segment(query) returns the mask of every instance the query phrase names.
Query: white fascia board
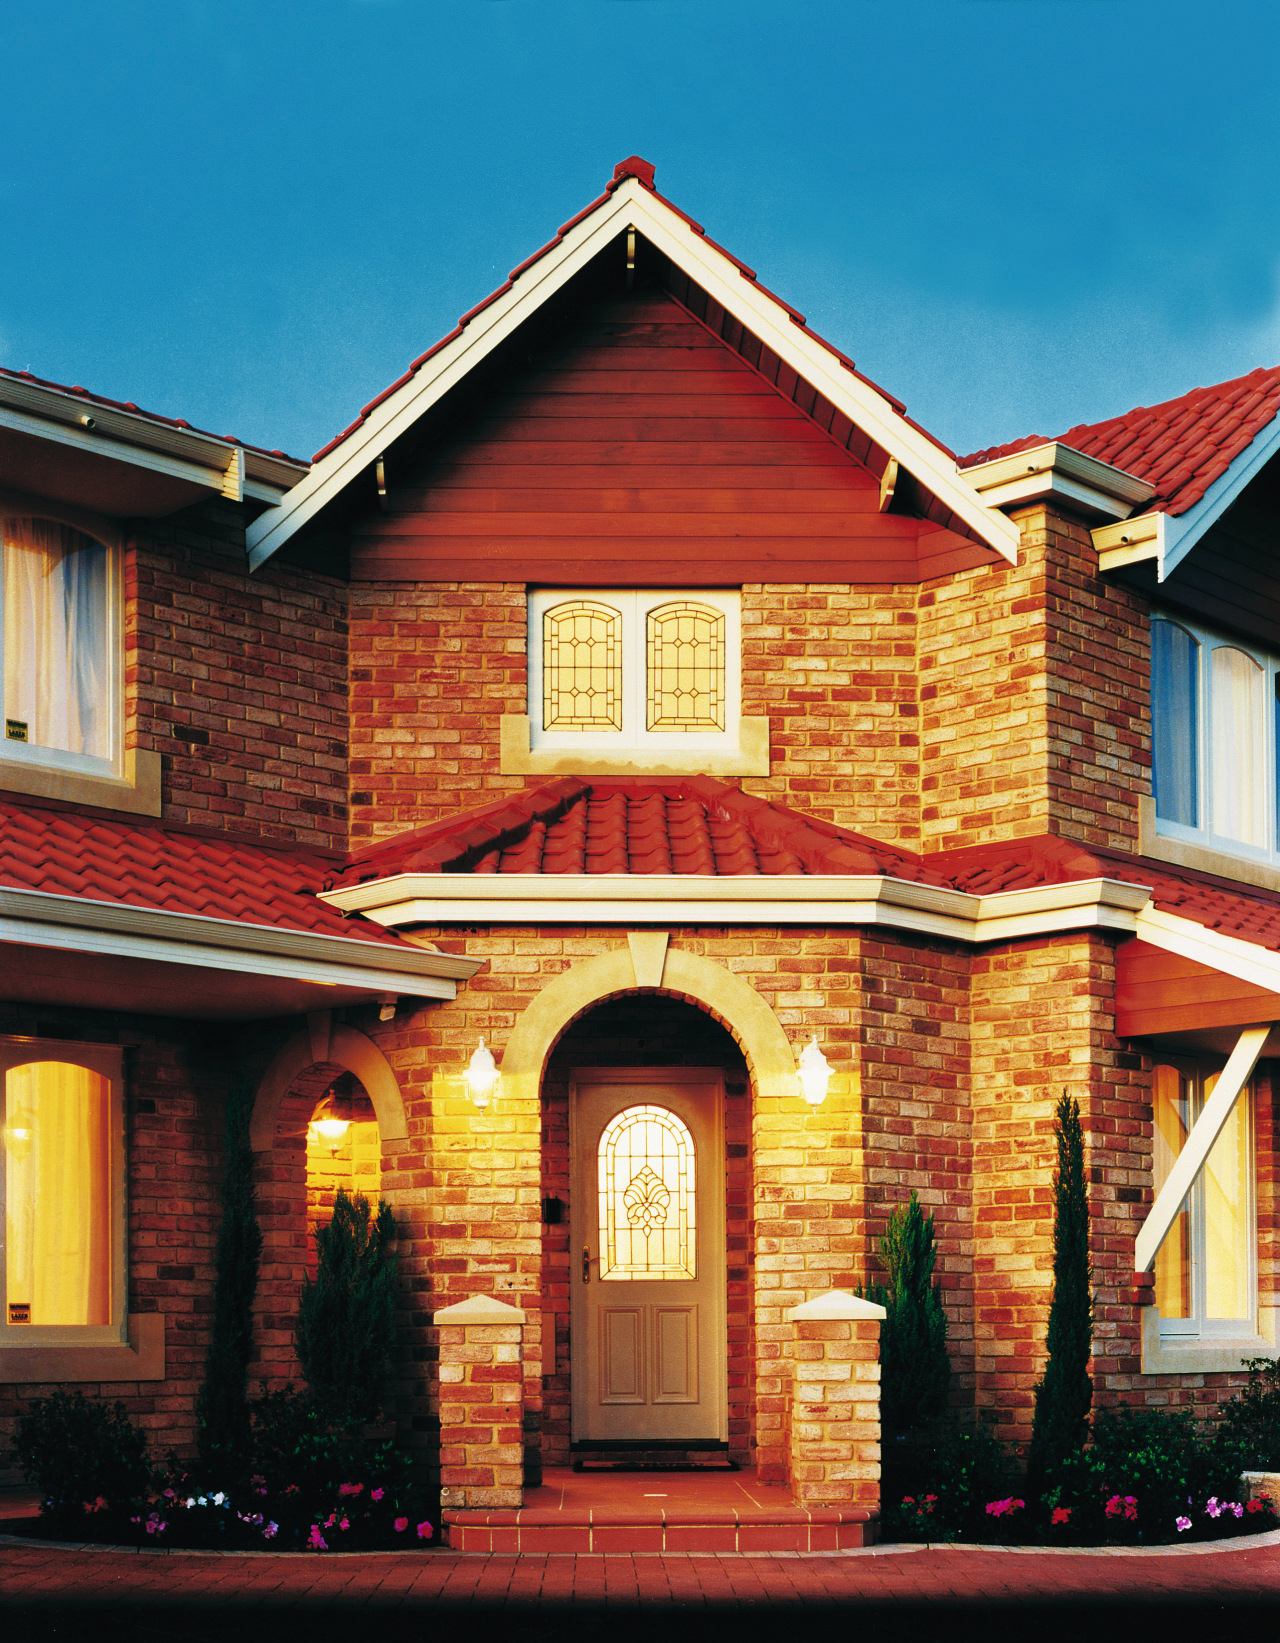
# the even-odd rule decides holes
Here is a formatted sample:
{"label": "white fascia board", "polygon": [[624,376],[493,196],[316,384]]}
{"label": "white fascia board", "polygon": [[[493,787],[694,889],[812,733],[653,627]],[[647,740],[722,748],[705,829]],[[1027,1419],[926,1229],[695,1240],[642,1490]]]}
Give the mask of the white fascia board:
{"label": "white fascia board", "polygon": [[406,874],[323,893],[321,898],[346,911],[358,911],[390,928],[419,924],[653,923],[879,925],[974,943],[1085,928],[1108,928],[1132,935],[1137,911],[1149,900],[1146,888],[1103,878],[981,896],[873,875],[827,876],[713,876]]}
{"label": "white fascia board", "polygon": [[1100,572],[1114,571],[1131,564],[1154,559],[1162,562],[1167,549],[1168,516],[1159,511],[1096,527],[1090,534],[1098,552]]}
{"label": "white fascia board", "polygon": [[1118,468],[1055,440],[967,468],[962,472],[987,505],[1004,508],[1041,500],[1058,500],[1112,520],[1128,518],[1134,508],[1149,502],[1156,487]]}
{"label": "white fascia board", "polygon": [[[453,997],[455,980],[470,978],[484,961],[408,947],[402,950],[369,942],[279,928],[5,887],[0,889],[0,926],[8,940],[66,948],[70,938],[89,951],[116,951],[215,968],[338,982],[432,997]],[[354,981],[345,978],[359,975],[383,980]],[[37,941],[31,932],[44,932]]]}
{"label": "white fascia board", "polygon": [[1185,514],[1169,520],[1159,566],[1159,580],[1163,581],[1172,573],[1208,530],[1226,511],[1280,449],[1280,416],[1257,433],[1252,442],[1209,489],[1201,500]]}
{"label": "white fascia board", "polygon": [[456,998],[455,981],[337,963],[322,963],[186,942],[155,940],[139,936],[0,916],[0,942],[80,952],[101,956],[138,959],[215,970],[416,997],[449,1000]]}
{"label": "white fascia board", "polygon": [[1280,995],[1280,954],[1252,942],[1241,940],[1159,909],[1152,905],[1138,915],[1136,933],[1144,942]]}
{"label": "white fascia board", "polygon": [[[209,489],[219,494],[224,492],[230,475],[234,474],[239,448],[208,439],[188,454],[157,450],[114,439],[101,437],[97,426],[92,430],[47,418],[0,404],[0,426],[47,442],[64,445],[92,455],[125,463]],[[98,423],[97,406],[88,409]]]}
{"label": "white fascia board", "polygon": [[621,230],[632,225],[919,479],[998,552],[1015,564],[1021,533],[1005,516],[983,505],[952,459],[895,413],[887,400],[852,373],[747,278],[730,259],[633,179],[626,179],[612,195],[517,279],[515,284],[468,322],[461,335],[426,362],[408,384],[381,404],[274,509],[251,524],[247,534],[251,570],[256,570],[288,539],[559,288]]}

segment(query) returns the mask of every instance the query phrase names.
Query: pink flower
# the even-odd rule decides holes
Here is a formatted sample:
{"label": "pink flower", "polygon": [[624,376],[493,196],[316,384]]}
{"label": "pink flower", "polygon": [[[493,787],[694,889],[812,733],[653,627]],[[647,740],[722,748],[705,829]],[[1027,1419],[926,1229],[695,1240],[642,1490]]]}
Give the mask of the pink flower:
{"label": "pink flower", "polygon": [[408,1528],[408,1517],[397,1517],[394,1522],[394,1527],[396,1532],[403,1532]]}
{"label": "pink flower", "polygon": [[424,1521],[417,1525],[417,1535],[419,1539],[427,1539],[431,1537],[433,1531],[432,1526],[429,1522]]}
{"label": "pink flower", "polygon": [[375,1502],[379,1502],[384,1497],[385,1491],[382,1487],[371,1491],[370,1495],[370,1499]]}
{"label": "pink flower", "polygon": [[307,1543],[308,1548],[319,1550],[327,1550],[327,1543],[323,1536],[319,1525],[313,1523]]}
{"label": "pink flower", "polygon": [[266,1523],[263,1529],[263,1538],[268,1539],[274,1538],[278,1531],[278,1524],[273,1521]]}
{"label": "pink flower", "polygon": [[1192,1523],[1191,1519],[1184,1516],[1178,1516],[1175,1521],[1178,1532],[1184,1532],[1188,1530],[1192,1527]]}
{"label": "pink flower", "polygon": [[339,1528],[343,1531],[347,1531],[350,1527],[348,1518],[344,1516],[339,1523]]}
{"label": "pink flower", "polygon": [[1055,1525],[1068,1523],[1071,1516],[1071,1508],[1057,1507],[1052,1510],[1051,1523]]}
{"label": "pink flower", "polygon": [[363,1484],[359,1483],[353,1484],[344,1484],[340,1486],[339,1492],[340,1496],[347,1496],[359,1494],[363,1488]]}
{"label": "pink flower", "polygon": [[1220,1516],[1223,1508],[1217,1497],[1210,1497],[1206,1504],[1206,1512],[1211,1518],[1216,1519]]}

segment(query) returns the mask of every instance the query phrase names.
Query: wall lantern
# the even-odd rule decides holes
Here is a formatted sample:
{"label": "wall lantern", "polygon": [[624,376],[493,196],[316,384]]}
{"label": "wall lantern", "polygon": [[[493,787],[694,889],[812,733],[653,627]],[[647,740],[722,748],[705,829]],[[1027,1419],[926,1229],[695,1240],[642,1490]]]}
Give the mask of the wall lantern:
{"label": "wall lantern", "polygon": [[319,1114],[311,1121],[310,1129],[314,1138],[335,1154],[342,1144],[353,1119],[354,1109],[350,1075],[345,1075],[333,1083]]}
{"label": "wall lantern", "polygon": [[805,1101],[816,1108],[824,1101],[828,1092],[832,1069],[821,1049],[815,1036],[802,1052],[798,1062],[797,1075],[801,1093]]}
{"label": "wall lantern", "polygon": [[465,1075],[465,1079],[473,1101],[477,1108],[483,1110],[488,1106],[499,1081],[500,1074],[492,1053],[481,1039],[471,1058]]}

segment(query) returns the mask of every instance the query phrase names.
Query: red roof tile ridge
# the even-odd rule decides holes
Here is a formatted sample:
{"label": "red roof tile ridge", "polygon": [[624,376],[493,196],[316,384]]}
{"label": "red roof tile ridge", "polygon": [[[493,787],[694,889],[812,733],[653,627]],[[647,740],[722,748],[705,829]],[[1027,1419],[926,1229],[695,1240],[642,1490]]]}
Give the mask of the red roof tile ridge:
{"label": "red roof tile ridge", "polygon": [[604,192],[562,225],[553,238],[513,269],[506,280],[459,319],[457,325],[410,364],[404,373],[362,408],[356,419],[313,454],[312,463],[321,461],[356,432],[374,410],[411,381],[424,364],[447,345],[461,336],[468,323],[512,288],[516,280],[560,244],[571,230],[605,203],[625,180],[634,179],[736,268],[750,282],[840,364],[886,403],[912,430],[928,440],[948,458],[955,461],[955,453],[935,435],[908,416],[904,404],[862,372],[840,349],[809,327],[804,315],[758,281],[755,271],[707,235],[703,226],[655,188],[655,166],[636,155],[618,163]]}
{"label": "red roof tile ridge", "polygon": [[232,445],[237,445],[261,455],[269,456],[304,467],[311,466],[306,459],[294,457],[278,449],[270,449],[245,442],[231,435],[215,434],[207,430],[198,428],[181,418],[173,418],[143,409],[133,402],[122,402],[90,391],[80,386],[70,386],[48,379],[43,379],[26,370],[20,371],[0,366],[0,375],[59,392],[73,394],[94,404],[128,413],[160,425],[177,428]]}

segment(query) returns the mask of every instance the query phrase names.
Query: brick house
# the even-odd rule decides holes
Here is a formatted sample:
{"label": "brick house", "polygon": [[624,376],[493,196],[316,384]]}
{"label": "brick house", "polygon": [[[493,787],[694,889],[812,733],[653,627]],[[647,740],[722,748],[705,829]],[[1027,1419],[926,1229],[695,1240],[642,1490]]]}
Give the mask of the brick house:
{"label": "brick house", "polygon": [[[717,1454],[837,1507],[875,1505],[875,1453],[855,1421],[869,1326],[830,1314],[829,1297],[875,1276],[876,1237],[912,1188],[936,1217],[957,1402],[1023,1444],[1043,1359],[1051,1264],[1052,1107],[1065,1088],[1080,1099],[1090,1151],[1097,1400],[1212,1406],[1238,1384],[1241,1357],[1277,1352],[1272,1024],[1280,1019],[1280,849],[1276,813],[1280,620],[1266,548],[1280,508],[1280,369],[1101,423],[956,459],[673,204],[637,160],[308,464],[20,373],[0,372],[0,504],[5,520],[5,718],[0,777],[6,1241],[0,1413],[60,1384],[122,1396],[165,1447],[189,1443],[207,1336],[224,1099],[237,1074],[251,1078],[266,1252],[258,1299],[261,1376],[291,1377],[291,1310],[315,1217],[343,1181],[387,1198],[400,1220],[405,1314],[394,1408],[403,1430],[440,1449],[448,1500],[462,1512],[514,1506],[542,1469],[622,1448]],[[813,1464],[798,1468],[792,1380],[828,1389],[809,1403]]]}

